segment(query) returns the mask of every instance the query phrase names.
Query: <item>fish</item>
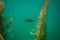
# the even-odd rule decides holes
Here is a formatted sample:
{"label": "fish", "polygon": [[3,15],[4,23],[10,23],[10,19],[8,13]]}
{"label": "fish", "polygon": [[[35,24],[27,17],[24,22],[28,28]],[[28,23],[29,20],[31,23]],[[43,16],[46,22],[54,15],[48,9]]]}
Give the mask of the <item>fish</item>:
{"label": "fish", "polygon": [[32,19],[27,19],[24,21],[29,22],[34,22],[34,20]]}

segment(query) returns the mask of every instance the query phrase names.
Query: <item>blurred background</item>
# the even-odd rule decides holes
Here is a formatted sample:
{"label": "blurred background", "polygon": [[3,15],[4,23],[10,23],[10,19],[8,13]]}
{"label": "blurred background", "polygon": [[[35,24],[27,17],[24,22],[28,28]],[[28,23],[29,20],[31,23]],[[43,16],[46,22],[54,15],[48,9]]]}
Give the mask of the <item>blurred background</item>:
{"label": "blurred background", "polygon": [[[36,27],[38,19],[39,14],[45,1],[46,0],[2,0],[5,1],[6,5],[5,6],[4,16],[5,18],[3,19],[7,21],[4,23],[7,23],[10,18],[13,18],[13,22],[11,26],[5,30],[4,31],[3,33],[5,40],[33,40],[36,38],[34,36],[29,33],[31,32],[35,32],[36,31]],[[50,1],[47,11],[47,15],[48,13],[47,18],[47,24],[46,22],[47,26],[47,39],[45,40],[60,40],[60,0],[50,0]],[[31,22],[25,21],[28,19],[32,19],[33,22]]]}

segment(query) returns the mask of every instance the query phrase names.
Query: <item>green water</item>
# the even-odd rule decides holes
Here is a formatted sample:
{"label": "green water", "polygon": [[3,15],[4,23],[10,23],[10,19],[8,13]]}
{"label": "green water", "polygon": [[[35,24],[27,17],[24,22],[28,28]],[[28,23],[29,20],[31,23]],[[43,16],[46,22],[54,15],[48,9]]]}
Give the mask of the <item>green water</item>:
{"label": "green water", "polygon": [[[8,40],[33,40],[36,38],[34,36],[29,33],[31,32],[35,32],[31,30],[34,29],[36,29],[36,26],[38,18],[39,12],[40,12],[42,7],[44,3],[44,0],[7,0],[6,3],[5,9],[4,13],[6,21],[7,21],[11,18],[13,18],[13,23],[9,28],[11,31],[11,32],[6,31],[9,29],[7,27],[7,30],[6,28],[4,35],[5,33],[5,39]],[[59,30],[60,26],[59,21],[60,20],[59,16],[60,18],[59,14],[60,16],[60,11],[58,10],[60,10],[59,6],[60,8],[59,4],[60,6],[59,2],[60,2],[59,0],[51,0],[47,10],[48,10],[47,13],[48,14],[47,17],[47,40],[58,40],[59,38],[59,33],[58,33],[60,29]],[[25,20],[30,18],[34,20],[34,22],[26,22]]]}

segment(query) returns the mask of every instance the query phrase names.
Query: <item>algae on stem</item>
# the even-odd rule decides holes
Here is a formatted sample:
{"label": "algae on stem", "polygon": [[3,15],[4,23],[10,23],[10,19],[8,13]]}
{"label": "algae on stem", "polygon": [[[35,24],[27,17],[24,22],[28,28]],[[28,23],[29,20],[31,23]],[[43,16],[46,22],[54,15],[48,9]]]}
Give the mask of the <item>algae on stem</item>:
{"label": "algae on stem", "polygon": [[46,13],[49,2],[49,0],[45,0],[45,2],[43,6],[39,16],[38,19],[37,29],[35,34],[36,38],[36,40],[46,40],[46,25],[45,27],[46,23],[46,19],[47,13]]}

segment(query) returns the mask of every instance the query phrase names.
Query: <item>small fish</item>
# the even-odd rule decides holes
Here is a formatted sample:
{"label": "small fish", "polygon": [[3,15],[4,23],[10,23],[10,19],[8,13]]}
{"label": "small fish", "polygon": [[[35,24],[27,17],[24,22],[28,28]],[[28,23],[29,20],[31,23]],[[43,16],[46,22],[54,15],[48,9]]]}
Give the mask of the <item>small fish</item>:
{"label": "small fish", "polygon": [[24,21],[30,22],[34,22],[34,20],[32,19],[27,19]]}

